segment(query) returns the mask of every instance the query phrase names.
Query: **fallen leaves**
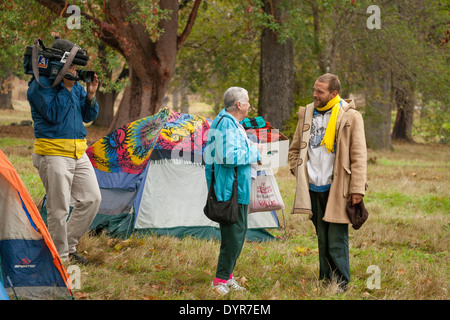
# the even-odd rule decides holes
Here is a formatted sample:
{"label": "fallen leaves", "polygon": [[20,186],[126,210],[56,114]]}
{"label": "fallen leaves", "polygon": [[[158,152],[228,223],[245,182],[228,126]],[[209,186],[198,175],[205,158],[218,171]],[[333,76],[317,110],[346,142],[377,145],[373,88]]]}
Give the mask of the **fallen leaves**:
{"label": "fallen leaves", "polygon": [[244,276],[240,276],[242,277],[236,277],[236,280],[242,285],[247,287],[248,288],[250,287],[248,283],[248,281],[246,277]]}
{"label": "fallen leaves", "polygon": [[145,245],[145,241],[144,240],[132,239],[127,239],[117,243],[117,241],[113,240],[108,241],[108,245],[112,247],[113,247],[114,251],[117,252],[118,252],[125,249],[132,248]]}
{"label": "fallen leaves", "polygon": [[303,247],[298,246],[296,249],[297,254],[301,256],[307,255],[311,253],[311,250],[309,248]]}
{"label": "fallen leaves", "polygon": [[399,275],[403,275],[407,273],[408,272],[404,269],[402,268],[398,270],[397,271],[398,276]]}
{"label": "fallen leaves", "polygon": [[74,295],[75,299],[81,300],[85,300],[89,298],[89,293],[83,292],[75,292]]}
{"label": "fallen leaves", "polygon": [[305,256],[309,255],[318,254],[318,249],[316,249],[312,250],[306,247],[297,246],[295,252],[300,256]]}

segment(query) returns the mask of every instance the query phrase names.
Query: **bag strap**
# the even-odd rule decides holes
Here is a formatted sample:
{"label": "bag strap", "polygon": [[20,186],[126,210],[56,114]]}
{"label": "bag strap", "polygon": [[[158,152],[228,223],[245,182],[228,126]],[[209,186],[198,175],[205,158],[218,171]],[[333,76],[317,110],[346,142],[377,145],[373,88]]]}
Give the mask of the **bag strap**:
{"label": "bag strap", "polygon": [[58,85],[62,80],[68,69],[71,65],[75,56],[79,49],[82,49],[78,45],[74,44],[65,63],[59,72],[56,78],[51,86],[47,87],[41,84],[39,80],[38,59],[38,49],[39,45],[43,45],[41,40],[38,38],[34,40],[34,44],[32,50],[32,66],[33,74],[38,83],[43,87],[48,88],[52,88]]}
{"label": "bag strap", "polygon": [[[214,160],[213,158],[212,167],[212,175],[211,184],[212,186],[215,180],[214,177]],[[216,129],[219,124],[225,116],[224,114],[217,123],[215,128],[213,129]],[[235,167],[235,173],[234,177],[237,181],[237,167]]]}

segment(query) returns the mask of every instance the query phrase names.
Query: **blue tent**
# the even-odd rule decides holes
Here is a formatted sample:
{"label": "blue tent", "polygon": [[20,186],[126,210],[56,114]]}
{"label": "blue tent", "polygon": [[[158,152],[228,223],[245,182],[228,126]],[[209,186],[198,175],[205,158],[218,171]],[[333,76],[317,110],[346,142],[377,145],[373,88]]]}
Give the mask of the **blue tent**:
{"label": "blue tent", "polygon": [[2,281],[0,281],[0,300],[9,300],[9,297],[4,288]]}
{"label": "blue tent", "polygon": [[17,172],[0,149],[0,284],[0,297],[4,298],[5,290],[10,295],[15,294],[18,299],[73,299],[69,281],[69,277],[59,257],[53,242],[36,206]]}

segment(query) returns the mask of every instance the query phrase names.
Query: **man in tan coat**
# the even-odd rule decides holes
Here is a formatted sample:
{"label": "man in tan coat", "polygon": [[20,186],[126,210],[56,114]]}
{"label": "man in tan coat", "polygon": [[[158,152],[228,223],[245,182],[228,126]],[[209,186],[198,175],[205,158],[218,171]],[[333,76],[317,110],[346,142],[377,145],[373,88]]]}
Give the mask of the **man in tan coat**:
{"label": "man in tan coat", "polygon": [[366,177],[367,155],[363,119],[360,113],[356,111],[354,101],[341,99],[339,95],[340,87],[340,82],[337,76],[328,73],[319,77],[314,84],[314,102],[304,107],[299,107],[299,119],[289,152],[290,169],[297,179],[297,185],[292,213],[301,213],[308,214],[314,224],[318,238],[320,270],[320,279],[327,281],[336,280],[340,289],[345,290],[350,277],[348,229],[349,219],[346,212],[346,205],[348,200],[355,204],[361,201],[366,189]]}

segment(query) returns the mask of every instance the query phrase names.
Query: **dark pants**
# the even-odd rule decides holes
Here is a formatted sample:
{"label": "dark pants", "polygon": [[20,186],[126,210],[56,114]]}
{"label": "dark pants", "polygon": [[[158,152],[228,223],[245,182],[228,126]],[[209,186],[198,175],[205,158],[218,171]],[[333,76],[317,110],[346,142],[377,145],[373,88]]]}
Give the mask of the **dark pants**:
{"label": "dark pants", "polygon": [[349,248],[348,224],[331,223],[323,221],[329,193],[329,191],[323,192],[316,192],[310,191],[310,195],[313,215],[312,220],[315,227],[318,238],[318,242],[320,269],[320,279],[330,280],[335,278],[339,284],[346,284],[350,281]]}
{"label": "dark pants", "polygon": [[224,280],[228,280],[234,269],[237,260],[241,252],[245,239],[248,223],[247,225],[248,205],[239,204],[239,212],[238,221],[233,224],[220,224],[221,238],[221,243],[217,269],[216,273],[216,277]]}

